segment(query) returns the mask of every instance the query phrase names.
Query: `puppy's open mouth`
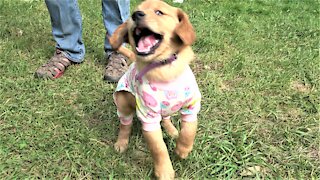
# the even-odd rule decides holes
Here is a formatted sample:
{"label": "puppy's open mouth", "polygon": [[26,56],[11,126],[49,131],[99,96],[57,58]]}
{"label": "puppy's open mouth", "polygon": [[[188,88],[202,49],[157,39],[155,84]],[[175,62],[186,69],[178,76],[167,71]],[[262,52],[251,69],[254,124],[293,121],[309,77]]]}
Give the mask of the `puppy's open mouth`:
{"label": "puppy's open mouth", "polygon": [[136,50],[139,56],[140,55],[146,55],[153,54],[154,52],[159,46],[162,40],[162,38],[163,36],[159,34],[153,32],[147,28],[141,28],[137,27],[136,29],[135,27],[133,34],[136,46]]}

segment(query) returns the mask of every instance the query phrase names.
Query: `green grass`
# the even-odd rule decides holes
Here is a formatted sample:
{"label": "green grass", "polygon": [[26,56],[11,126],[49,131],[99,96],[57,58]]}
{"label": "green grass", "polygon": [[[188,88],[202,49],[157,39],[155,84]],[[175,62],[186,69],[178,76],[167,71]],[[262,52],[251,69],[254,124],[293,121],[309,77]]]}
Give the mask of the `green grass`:
{"label": "green grass", "polygon": [[[193,47],[197,55],[197,60],[191,65],[196,75],[203,96],[202,109],[199,118],[199,127],[194,149],[187,160],[180,160],[173,154],[174,141],[165,136],[176,174],[179,179],[235,179],[250,178],[273,179],[316,179],[320,177],[320,132],[319,111],[320,107],[319,30],[319,1],[275,1],[271,0],[239,1],[188,0],[179,6],[188,13],[197,33],[197,40]],[[83,35],[87,50],[86,59],[83,64],[71,67],[62,78],[54,81],[46,81],[35,79],[32,73],[53,54],[54,48],[49,17],[44,2],[39,0],[1,0],[0,5],[0,170],[0,179],[38,178],[63,179],[101,178],[106,179],[147,179],[153,177],[152,160],[142,137],[139,123],[135,123],[135,130],[131,139],[128,152],[122,155],[117,154],[112,147],[115,140],[119,123],[111,97],[116,85],[103,83],[102,76],[105,64],[103,60],[103,48],[104,28],[102,23],[100,2],[79,0],[82,13],[84,26]],[[140,1],[132,1],[132,8]]]}

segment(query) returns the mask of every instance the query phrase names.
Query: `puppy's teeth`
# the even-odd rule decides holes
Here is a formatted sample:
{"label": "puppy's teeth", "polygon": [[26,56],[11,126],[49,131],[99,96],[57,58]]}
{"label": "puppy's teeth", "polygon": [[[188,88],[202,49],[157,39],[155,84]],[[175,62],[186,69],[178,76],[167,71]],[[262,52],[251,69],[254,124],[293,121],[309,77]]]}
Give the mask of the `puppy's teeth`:
{"label": "puppy's teeth", "polygon": [[155,46],[159,41],[160,40],[155,40],[152,44],[152,46]]}
{"label": "puppy's teeth", "polygon": [[141,30],[138,28],[136,28],[136,35],[140,35],[141,34]]}

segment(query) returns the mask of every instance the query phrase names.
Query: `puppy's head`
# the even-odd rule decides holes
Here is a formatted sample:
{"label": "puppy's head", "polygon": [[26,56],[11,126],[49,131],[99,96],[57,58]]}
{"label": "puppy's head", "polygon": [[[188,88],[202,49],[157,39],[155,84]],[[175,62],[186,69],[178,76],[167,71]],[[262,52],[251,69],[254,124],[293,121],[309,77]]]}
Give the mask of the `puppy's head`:
{"label": "puppy's head", "polygon": [[110,43],[115,50],[124,42],[129,42],[139,59],[145,61],[150,61],[163,58],[178,51],[183,47],[191,45],[195,39],[195,33],[187,15],[181,9],[173,7],[160,0],[146,0],[139,5],[127,22],[119,26],[110,39]]}

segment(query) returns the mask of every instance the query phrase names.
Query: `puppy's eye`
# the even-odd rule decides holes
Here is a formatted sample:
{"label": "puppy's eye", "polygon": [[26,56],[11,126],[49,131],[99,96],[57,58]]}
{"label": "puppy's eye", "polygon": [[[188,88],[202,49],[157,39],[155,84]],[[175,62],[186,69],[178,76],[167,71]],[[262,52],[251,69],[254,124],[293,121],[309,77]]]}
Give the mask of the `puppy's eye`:
{"label": "puppy's eye", "polygon": [[159,10],[156,10],[155,13],[156,14],[160,16],[164,15],[163,14],[163,12]]}

